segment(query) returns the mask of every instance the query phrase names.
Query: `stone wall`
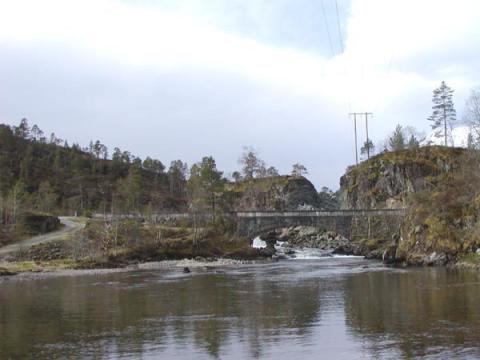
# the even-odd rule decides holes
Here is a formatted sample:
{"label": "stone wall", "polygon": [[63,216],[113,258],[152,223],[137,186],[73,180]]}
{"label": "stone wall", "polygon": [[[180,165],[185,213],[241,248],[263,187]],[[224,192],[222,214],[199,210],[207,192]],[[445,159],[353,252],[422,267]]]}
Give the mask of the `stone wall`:
{"label": "stone wall", "polygon": [[259,235],[275,229],[291,227],[292,226],[312,226],[325,231],[333,231],[351,240],[355,240],[361,238],[372,238],[391,239],[394,234],[399,233],[400,229],[405,213],[404,209],[395,209],[391,210],[364,210],[356,211],[352,210],[327,212],[316,211],[278,212],[239,212],[236,214],[237,218],[237,230],[240,235],[252,238]]}

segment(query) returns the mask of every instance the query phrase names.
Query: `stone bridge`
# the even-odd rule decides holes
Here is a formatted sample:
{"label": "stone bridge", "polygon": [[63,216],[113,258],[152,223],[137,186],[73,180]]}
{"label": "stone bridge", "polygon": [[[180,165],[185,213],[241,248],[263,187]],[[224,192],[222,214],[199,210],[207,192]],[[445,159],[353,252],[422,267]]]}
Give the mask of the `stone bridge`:
{"label": "stone bridge", "polygon": [[[275,229],[296,226],[312,226],[327,231],[332,231],[342,235],[348,239],[364,238],[391,239],[393,234],[398,234],[407,209],[370,209],[368,210],[347,210],[325,211],[306,210],[298,211],[242,211],[223,214],[234,219],[237,224],[237,233],[251,239]],[[167,223],[192,222],[193,216],[188,213],[166,213],[162,214],[153,214],[143,217],[153,222]],[[212,219],[212,214],[208,213],[196,214],[205,220]],[[138,215],[120,215],[120,217],[138,217]]]}
{"label": "stone bridge", "polygon": [[275,229],[294,226],[313,226],[326,231],[333,231],[342,235],[351,240],[358,238],[381,238],[390,239],[393,234],[399,233],[402,222],[406,213],[406,209],[376,209],[374,210],[348,210],[326,211],[287,211],[283,212],[273,211],[252,211],[236,212],[237,228],[239,235],[247,236],[251,238]]}

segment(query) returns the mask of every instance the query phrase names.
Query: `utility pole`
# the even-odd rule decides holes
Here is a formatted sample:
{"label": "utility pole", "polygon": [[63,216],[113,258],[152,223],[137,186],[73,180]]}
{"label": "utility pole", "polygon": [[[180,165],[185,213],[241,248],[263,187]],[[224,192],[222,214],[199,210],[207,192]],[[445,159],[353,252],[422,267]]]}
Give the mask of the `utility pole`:
{"label": "utility pole", "polygon": [[357,136],[357,132],[356,125],[357,115],[360,116],[365,116],[366,136],[367,153],[367,157],[369,160],[370,156],[370,146],[369,142],[368,123],[368,117],[371,116],[373,117],[373,113],[369,112],[362,112],[364,113],[358,112],[348,114],[354,116],[354,123],[355,141],[355,145],[356,163],[358,166],[358,153]]}
{"label": "utility pole", "polygon": [[373,118],[373,113],[366,112],[364,113],[365,117],[366,132],[367,150],[367,159],[371,158],[370,157],[370,145],[369,141],[368,126],[368,116],[372,116]]}
{"label": "utility pole", "polygon": [[356,165],[358,165],[358,153],[357,136],[357,129],[356,122],[357,118],[356,117],[358,113],[350,113],[349,116],[353,115],[354,117],[354,127],[355,145],[355,151]]}

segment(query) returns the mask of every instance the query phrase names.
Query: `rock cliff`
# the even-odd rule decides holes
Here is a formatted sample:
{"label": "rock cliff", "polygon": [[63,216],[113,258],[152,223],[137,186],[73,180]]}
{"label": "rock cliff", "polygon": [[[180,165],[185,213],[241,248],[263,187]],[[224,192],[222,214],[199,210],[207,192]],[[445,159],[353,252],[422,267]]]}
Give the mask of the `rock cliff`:
{"label": "rock cliff", "polygon": [[391,262],[404,261],[409,264],[432,265],[440,265],[461,261],[466,258],[475,261],[480,260],[478,253],[480,246],[480,197],[478,187],[480,180],[480,151],[433,146],[381,154],[355,167],[349,169],[341,179],[341,204],[343,208],[384,208],[403,207],[407,209],[406,216],[400,230],[399,239],[384,248],[384,256]]}
{"label": "rock cliff", "polygon": [[347,169],[347,173],[340,179],[340,202],[343,209],[397,208],[406,207],[408,197],[412,194],[434,188],[437,184],[439,175],[446,173],[458,167],[459,159],[467,150],[456,148],[449,148],[436,146],[415,149],[384,153],[376,156],[354,167]]}
{"label": "rock cliff", "polygon": [[312,209],[318,207],[318,194],[312,183],[304,177],[279,176],[273,177],[258,179],[227,184],[227,188],[225,194],[225,201],[228,203],[230,208],[236,211],[247,210],[276,210],[281,211],[303,209]]}

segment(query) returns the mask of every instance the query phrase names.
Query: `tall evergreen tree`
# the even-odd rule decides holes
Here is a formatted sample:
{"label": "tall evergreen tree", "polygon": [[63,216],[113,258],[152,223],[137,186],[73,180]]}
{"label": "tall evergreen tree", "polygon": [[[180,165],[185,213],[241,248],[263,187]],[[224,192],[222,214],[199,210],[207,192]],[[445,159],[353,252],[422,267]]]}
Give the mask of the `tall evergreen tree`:
{"label": "tall evergreen tree", "polygon": [[416,136],[412,134],[407,144],[407,148],[411,149],[418,148],[420,146],[420,142],[419,141],[416,137]]}
{"label": "tall evergreen tree", "polygon": [[442,81],[441,86],[433,90],[433,98],[432,100],[433,104],[432,108],[433,110],[432,115],[427,119],[433,123],[431,126],[434,131],[435,129],[435,137],[444,137],[445,146],[448,146],[448,138],[451,134],[452,126],[456,119],[456,111],[454,107],[453,99],[452,99],[454,91]]}
{"label": "tall evergreen tree", "polygon": [[[208,157],[204,157],[201,162],[192,166],[188,185],[189,189],[189,192],[195,192],[203,197],[202,201],[206,203],[212,213],[214,213],[216,209],[216,200],[224,185],[223,177],[223,172],[217,170],[216,163],[212,156]],[[199,186],[202,189],[198,189]]]}
{"label": "tall evergreen tree", "polygon": [[390,151],[396,151],[405,149],[406,147],[405,137],[403,133],[403,129],[401,125],[398,124],[395,130],[392,135],[388,140],[388,146]]}

